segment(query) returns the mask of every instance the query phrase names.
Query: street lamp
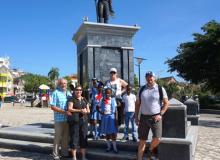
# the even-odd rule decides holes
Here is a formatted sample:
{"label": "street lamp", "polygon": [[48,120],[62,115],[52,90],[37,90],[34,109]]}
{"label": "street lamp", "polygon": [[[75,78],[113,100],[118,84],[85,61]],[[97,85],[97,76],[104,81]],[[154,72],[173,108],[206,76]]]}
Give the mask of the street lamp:
{"label": "street lamp", "polygon": [[139,88],[140,86],[140,64],[141,64],[143,60],[148,60],[140,57],[134,57],[137,61],[138,64],[137,64],[139,72]]}

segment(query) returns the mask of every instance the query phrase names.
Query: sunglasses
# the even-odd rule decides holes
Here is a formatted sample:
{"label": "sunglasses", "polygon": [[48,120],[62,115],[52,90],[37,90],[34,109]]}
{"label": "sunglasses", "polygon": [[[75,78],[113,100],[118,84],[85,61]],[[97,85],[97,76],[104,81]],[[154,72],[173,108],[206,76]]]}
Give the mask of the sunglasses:
{"label": "sunglasses", "polygon": [[110,74],[116,74],[116,72],[110,72]]}

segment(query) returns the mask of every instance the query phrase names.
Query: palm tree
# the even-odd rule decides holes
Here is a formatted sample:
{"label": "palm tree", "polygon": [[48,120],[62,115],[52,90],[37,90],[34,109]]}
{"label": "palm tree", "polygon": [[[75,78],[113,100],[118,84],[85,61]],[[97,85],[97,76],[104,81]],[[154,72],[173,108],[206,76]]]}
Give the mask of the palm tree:
{"label": "palm tree", "polygon": [[55,84],[55,81],[58,79],[59,75],[59,68],[55,67],[52,67],[50,71],[48,72],[48,76],[51,81]]}

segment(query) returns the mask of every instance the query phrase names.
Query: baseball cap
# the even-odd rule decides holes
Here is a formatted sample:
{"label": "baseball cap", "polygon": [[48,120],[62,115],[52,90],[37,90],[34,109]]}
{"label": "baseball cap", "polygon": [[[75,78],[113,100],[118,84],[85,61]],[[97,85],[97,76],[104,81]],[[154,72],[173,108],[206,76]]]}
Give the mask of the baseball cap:
{"label": "baseball cap", "polygon": [[148,71],[147,73],[146,71],[145,77],[150,76],[156,77],[155,76],[155,75],[152,71]]}
{"label": "baseball cap", "polygon": [[115,68],[111,68],[110,71],[110,73],[113,72],[117,73],[117,69]]}
{"label": "baseball cap", "polygon": [[92,77],[92,80],[96,80],[98,79],[94,77],[93,79]]}

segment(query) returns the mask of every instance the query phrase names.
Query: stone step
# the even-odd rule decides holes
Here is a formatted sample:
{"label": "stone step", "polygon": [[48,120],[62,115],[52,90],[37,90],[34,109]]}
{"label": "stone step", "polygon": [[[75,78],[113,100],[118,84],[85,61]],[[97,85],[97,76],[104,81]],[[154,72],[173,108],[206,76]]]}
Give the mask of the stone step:
{"label": "stone step", "polygon": [[[9,130],[4,129],[0,130],[0,138],[5,139],[17,140],[24,141],[41,143],[45,143],[52,144],[53,142],[53,135],[49,134],[41,133],[25,132],[17,130]],[[118,136],[117,145],[120,150],[125,151],[137,151],[137,149],[138,143],[131,140],[126,141],[122,141],[119,139],[123,137],[123,134],[119,133]],[[106,147],[106,143],[104,139],[96,140],[89,138],[88,140],[88,144],[90,148],[104,148]]]}
{"label": "stone step", "polygon": [[[42,123],[40,124],[42,128],[54,128],[54,123],[53,122],[51,123]],[[118,130],[120,133],[124,133],[125,127],[125,126],[123,123],[118,129]],[[131,133],[132,129],[131,128],[131,124],[129,124],[129,133]],[[88,124],[88,127],[90,127],[90,124]]]}
{"label": "stone step", "polygon": [[99,149],[93,148],[89,148],[87,151],[87,156],[89,160],[91,159],[98,160],[114,160],[112,159],[117,160],[136,160],[137,158],[136,156],[137,152],[125,151],[121,151],[120,149],[118,154],[116,154],[112,152],[106,152],[105,149]]}
{"label": "stone step", "polygon": [[52,153],[52,144],[47,143],[33,142],[29,141],[25,141],[9,139],[0,138],[0,147],[3,148],[12,149],[23,150],[31,152],[45,153],[50,154]]}
{"label": "stone step", "polygon": [[[117,140],[117,146],[120,151],[126,151],[137,152],[138,148],[138,142],[128,141],[123,142],[119,140]],[[90,148],[106,148],[106,141],[104,140],[93,140],[89,139],[88,142],[89,149]],[[148,142],[147,142],[148,144],[150,143]]]}
{"label": "stone step", "polygon": [[[0,138],[0,147],[10,149],[25,150],[23,151],[34,152],[38,153],[51,154],[52,152],[52,144],[47,143],[43,143],[26,141],[16,140],[6,139]],[[136,158],[136,151],[133,152],[129,151],[123,151],[119,149],[119,153],[117,154],[116,154],[112,152],[105,152],[105,147],[99,148],[94,148],[96,147],[90,148],[90,146],[87,150],[87,156],[89,160],[113,160],[111,159],[118,160],[135,160]]]}
{"label": "stone step", "polygon": [[10,130],[0,130],[0,138],[10,139],[15,140],[28,141],[32,142],[49,143],[53,143],[53,135],[40,133],[26,132],[22,131]]}

